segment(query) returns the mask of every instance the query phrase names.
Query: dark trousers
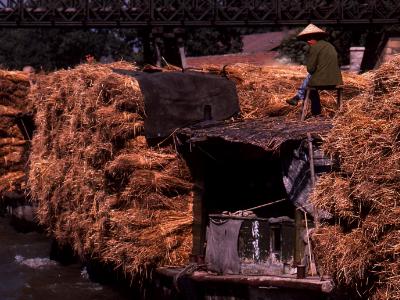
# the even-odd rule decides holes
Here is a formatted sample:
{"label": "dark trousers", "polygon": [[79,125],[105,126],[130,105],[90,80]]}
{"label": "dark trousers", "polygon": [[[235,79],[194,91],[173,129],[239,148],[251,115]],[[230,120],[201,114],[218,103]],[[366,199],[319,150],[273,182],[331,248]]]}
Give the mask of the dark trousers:
{"label": "dark trousers", "polygon": [[312,115],[317,115],[321,114],[321,108],[320,97],[318,91],[314,89],[311,89],[310,92],[309,97],[311,104],[311,109]]}

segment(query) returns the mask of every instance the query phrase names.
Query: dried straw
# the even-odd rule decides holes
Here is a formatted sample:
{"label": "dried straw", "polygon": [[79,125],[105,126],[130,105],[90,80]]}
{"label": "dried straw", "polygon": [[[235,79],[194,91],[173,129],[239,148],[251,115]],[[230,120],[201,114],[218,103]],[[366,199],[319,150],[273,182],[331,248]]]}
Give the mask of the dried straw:
{"label": "dried straw", "polygon": [[187,262],[191,247],[191,184],[188,169],[171,146],[163,149],[149,147],[143,134],[144,108],[143,97],[135,78],[116,73],[114,69],[137,70],[134,65],[121,62],[107,65],[85,64],[70,70],[62,70],[40,78],[30,96],[37,104],[36,124],[37,130],[32,142],[32,152],[30,158],[29,184],[33,198],[38,206],[38,219],[60,242],[71,244],[76,252],[83,257],[95,257],[125,271],[127,275],[140,281],[147,277],[155,266],[170,264],[182,264]]}
{"label": "dried straw", "polygon": [[[222,70],[218,66],[204,65],[202,70],[222,74],[236,82],[242,112],[244,118],[249,119],[261,118],[267,116],[286,116],[292,119],[297,119],[299,114],[300,106],[293,108],[284,101],[294,96],[299,88],[307,73],[304,67],[291,65],[283,66],[257,66],[239,63],[225,66]],[[361,76],[351,73],[344,72],[344,93],[343,98],[345,102],[364,91],[368,85],[368,76]],[[336,94],[333,92],[321,91],[321,100],[323,107],[323,114],[327,116],[333,116],[335,113]]]}
{"label": "dried straw", "polygon": [[[400,299],[400,240],[399,236],[400,224],[400,149],[400,103],[398,95],[400,87],[400,56],[396,56],[394,59],[383,65],[376,71],[368,75],[371,81],[364,93],[348,102],[340,113],[334,120],[334,126],[325,143],[325,151],[340,161],[341,171],[324,176],[317,185],[312,201],[317,207],[329,210],[333,214],[338,225],[334,227],[326,226],[314,237],[322,267],[334,275],[338,284],[356,289],[363,299]],[[331,237],[336,239],[332,245]]]}
{"label": "dried straw", "polygon": [[13,201],[14,196],[10,198],[9,195],[24,195],[26,185],[27,161],[29,153],[29,142],[25,140],[23,130],[17,117],[23,114],[32,113],[33,109],[27,97],[30,86],[29,79],[26,74],[19,72],[15,72],[0,70],[0,205],[14,205]]}

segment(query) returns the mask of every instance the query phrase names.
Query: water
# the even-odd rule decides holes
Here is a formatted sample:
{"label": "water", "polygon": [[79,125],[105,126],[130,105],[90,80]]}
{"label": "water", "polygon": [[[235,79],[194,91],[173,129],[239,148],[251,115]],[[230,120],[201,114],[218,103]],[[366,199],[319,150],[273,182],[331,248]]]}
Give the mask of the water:
{"label": "water", "polygon": [[127,300],[127,296],[122,295],[118,290],[90,281],[86,268],[82,268],[80,264],[75,264],[64,266],[55,261],[51,260],[49,256],[51,245],[51,241],[43,235],[35,232],[27,233],[18,233],[9,224],[9,219],[0,217],[0,300],[45,300],[49,299],[66,300],[75,300],[80,299],[95,300]]}

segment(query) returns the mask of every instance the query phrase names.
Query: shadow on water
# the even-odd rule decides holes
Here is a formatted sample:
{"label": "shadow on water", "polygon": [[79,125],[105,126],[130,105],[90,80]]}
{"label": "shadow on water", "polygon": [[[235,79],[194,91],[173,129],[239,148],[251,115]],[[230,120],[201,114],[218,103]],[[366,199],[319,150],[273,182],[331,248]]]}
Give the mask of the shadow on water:
{"label": "shadow on water", "polygon": [[0,217],[0,300],[23,300],[28,299],[37,300],[54,299],[61,300],[94,299],[98,300],[121,299],[134,299],[128,288],[117,284],[118,280],[110,280],[109,274],[98,273],[98,279],[102,279],[100,283],[91,281],[89,277],[90,269],[94,269],[92,265],[84,266],[73,256],[73,252],[69,249],[60,247],[45,236],[37,232],[20,233],[11,226],[8,218]]}

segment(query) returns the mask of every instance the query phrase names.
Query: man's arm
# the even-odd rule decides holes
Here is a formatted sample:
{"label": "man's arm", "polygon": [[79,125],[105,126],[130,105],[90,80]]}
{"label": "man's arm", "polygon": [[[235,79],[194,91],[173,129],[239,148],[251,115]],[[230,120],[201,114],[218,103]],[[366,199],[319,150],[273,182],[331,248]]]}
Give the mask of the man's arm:
{"label": "man's arm", "polygon": [[307,58],[307,70],[309,74],[313,74],[316,71],[318,59],[318,52],[315,46],[311,46]]}

